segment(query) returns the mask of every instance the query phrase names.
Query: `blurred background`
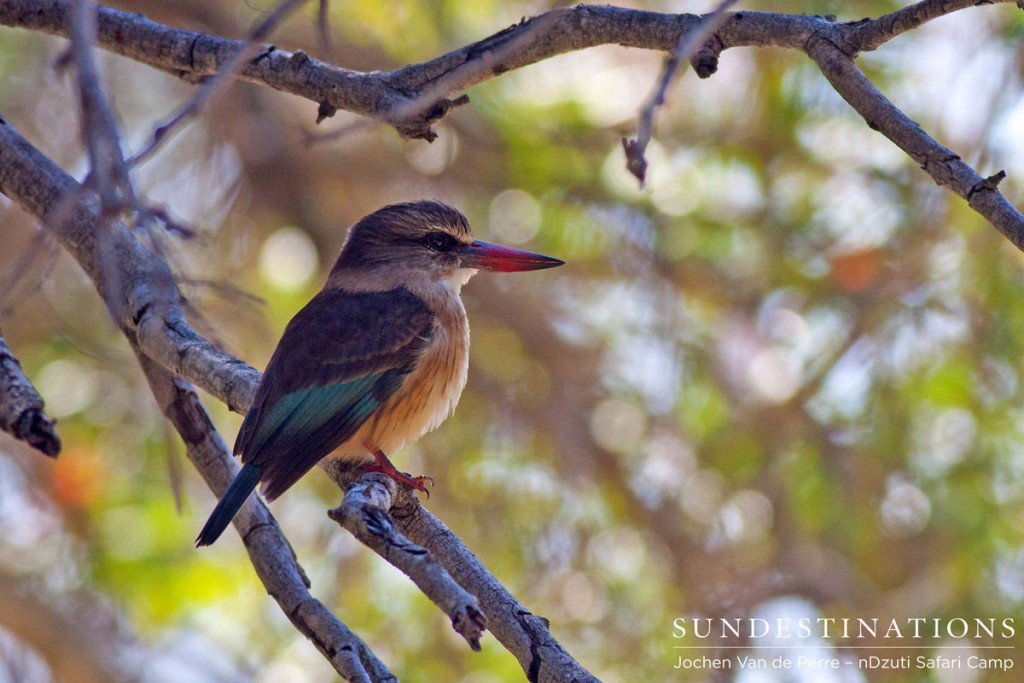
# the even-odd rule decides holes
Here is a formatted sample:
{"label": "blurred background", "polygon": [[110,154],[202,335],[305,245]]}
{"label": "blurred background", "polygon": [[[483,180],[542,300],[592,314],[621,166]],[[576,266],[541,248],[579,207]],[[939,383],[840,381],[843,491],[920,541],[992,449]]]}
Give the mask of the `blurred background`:
{"label": "blurred background", "polygon": [[[687,73],[658,117],[645,189],[625,172],[621,145],[658,76],[662,54],[610,46],[557,57],[474,87],[470,103],[440,122],[436,142],[406,141],[384,126],[308,147],[317,104],[249,84],[235,84],[135,175],[140,189],[196,234],[158,236],[197,312],[195,327],[231,352],[262,369],[288,319],[319,288],[351,223],[387,202],[436,197],[464,210],[479,237],[560,256],[568,266],[539,274],[478,277],[463,291],[473,330],[470,381],[454,418],[394,460],[403,470],[431,474],[437,483],[427,504],[529,609],[548,617],[563,646],[605,681],[1020,681],[1024,624],[1018,617],[1012,671],[676,672],[675,617],[1003,619],[1024,614],[1024,261],[1011,244],[852,112],[803,55],[774,49],[731,49],[708,81]],[[234,533],[200,553],[191,542],[215,502],[160,416],[133,356],[84,274],[9,200],[0,197],[0,328],[58,421],[65,451],[55,463],[0,435],[0,681],[321,682],[337,676],[264,594]],[[956,12],[860,57],[859,64],[897,105],[985,176],[1005,168],[1004,195],[1024,207],[1024,15],[1011,4]],[[362,637],[403,681],[522,681],[521,667],[492,637],[474,654],[408,580],[326,518],[340,494],[316,471],[272,506],[320,598]],[[275,44],[357,70],[385,70],[425,60],[489,35],[555,3],[439,0],[336,0],[330,4],[331,55],[319,48],[312,4],[274,35]],[[0,27],[0,115],[78,178],[85,172],[71,76],[55,69],[64,40]],[[131,150],[193,92],[191,85],[102,51],[99,60]],[[240,38],[271,2],[137,0],[113,4],[181,28]],[[908,3],[799,2],[741,2],[740,9],[837,14],[840,21],[881,15]],[[203,397],[229,445],[242,418]],[[703,12],[710,3],[636,2],[644,10]],[[938,655],[953,642],[937,637],[920,654]],[[320,128],[327,131],[357,120],[341,112]]]}

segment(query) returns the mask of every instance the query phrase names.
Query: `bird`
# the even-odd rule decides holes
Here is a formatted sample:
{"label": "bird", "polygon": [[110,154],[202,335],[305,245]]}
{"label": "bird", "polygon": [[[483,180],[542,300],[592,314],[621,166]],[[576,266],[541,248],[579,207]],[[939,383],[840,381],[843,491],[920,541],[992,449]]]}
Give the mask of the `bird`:
{"label": "bird", "polygon": [[388,457],[440,425],[453,412],[468,378],[469,324],[459,291],[477,271],[511,272],[539,270],[564,265],[561,259],[476,240],[463,213],[437,200],[424,200],[387,205],[353,224],[322,289],[290,320],[264,372],[252,404],[244,418],[232,450],[243,464],[196,539],[196,546],[207,546],[216,541],[258,484],[265,499],[272,502],[326,456],[365,462],[364,468],[382,472],[423,492],[429,477],[413,477],[396,469]]}

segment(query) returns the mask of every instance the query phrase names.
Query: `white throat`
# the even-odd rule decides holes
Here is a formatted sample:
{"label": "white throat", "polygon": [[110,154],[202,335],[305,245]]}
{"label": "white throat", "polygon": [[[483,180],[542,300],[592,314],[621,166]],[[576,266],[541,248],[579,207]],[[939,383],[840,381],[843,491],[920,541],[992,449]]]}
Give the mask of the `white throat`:
{"label": "white throat", "polygon": [[450,291],[457,295],[460,294],[462,288],[469,280],[473,276],[478,272],[478,269],[472,268],[459,268],[449,277],[441,281],[444,286]]}

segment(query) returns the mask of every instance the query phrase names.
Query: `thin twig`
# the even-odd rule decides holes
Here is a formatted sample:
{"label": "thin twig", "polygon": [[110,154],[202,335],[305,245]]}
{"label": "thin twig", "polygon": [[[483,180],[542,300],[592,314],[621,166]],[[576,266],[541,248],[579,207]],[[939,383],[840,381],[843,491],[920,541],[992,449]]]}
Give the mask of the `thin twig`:
{"label": "thin twig", "polygon": [[322,55],[326,58],[331,58],[333,54],[329,23],[329,0],[318,0],[318,17],[317,21],[318,37],[318,42]]}
{"label": "thin twig", "polygon": [[270,33],[294,10],[307,0],[284,0],[254,26],[242,47],[236,51],[215,76],[205,81],[190,100],[164,122],[155,129],[149,142],[129,160],[128,165],[132,168],[147,159],[187,121],[200,113],[205,104],[227,86],[246,62],[256,55],[257,49]]}
{"label": "thin twig", "polygon": [[926,22],[957,10],[981,4],[976,0],[923,0],[880,17],[876,20],[857,22],[848,25],[846,36],[849,42],[857,52],[874,50],[891,39],[906,32],[917,28]]}
{"label": "thin twig", "polygon": [[102,216],[116,216],[122,205],[121,195],[128,196],[132,191],[122,154],[116,120],[102,85],[92,52],[97,33],[96,6],[91,0],[74,0],[72,5],[70,31],[71,53],[76,70],[81,117],[81,134],[91,161],[91,177],[88,183],[97,193],[102,203]]}
{"label": "thin twig", "polygon": [[[124,162],[116,120],[101,82],[92,51],[97,33],[96,6],[91,0],[73,0],[70,26],[71,54],[76,70],[81,118],[81,135],[90,158],[90,173],[82,187],[97,194],[100,200],[100,229],[96,235],[104,271],[103,285],[109,293],[121,290],[121,271],[117,266],[106,226],[130,206],[136,209],[135,215],[141,218],[143,211]],[[114,300],[113,296],[104,293],[104,298]]]}
{"label": "thin twig", "polygon": [[505,69],[500,67],[510,55],[523,51],[547,33],[561,17],[555,13],[548,13],[523,22],[509,40],[498,43],[492,48],[476,53],[467,58],[462,68],[452,70],[432,81],[412,98],[403,98],[388,108],[375,113],[373,119],[365,119],[330,132],[321,134],[306,133],[307,144],[339,139],[375,125],[386,123],[395,127],[403,136],[433,141],[437,137],[430,125],[447,115],[452,109],[465,105],[470,101],[466,94],[449,100],[449,95],[459,92],[484,79],[502,73]]}
{"label": "thin twig", "polygon": [[[130,165],[125,162],[116,116],[101,81],[93,53],[93,48],[97,34],[97,6],[90,0],[73,0],[70,26],[71,56],[75,65],[81,115],[81,135],[90,158],[90,173],[82,186],[88,190],[96,192],[101,202],[100,216],[106,221],[118,217],[127,210],[132,212],[135,223],[148,231],[158,220],[169,230],[181,230],[162,210],[146,207],[136,191],[130,175]],[[107,286],[116,287],[116,271]]]}
{"label": "thin twig", "polygon": [[717,7],[709,14],[704,16],[699,26],[695,29],[682,35],[674,51],[665,61],[656,87],[641,111],[637,135],[633,140],[623,138],[622,143],[626,154],[627,168],[643,186],[648,163],[645,157],[646,149],[653,135],[653,121],[656,109],[664,105],[668,89],[681,67],[685,72],[685,65],[693,59],[698,51],[725,22],[727,18],[725,11],[739,0],[721,0]]}
{"label": "thin twig", "polygon": [[18,257],[8,274],[0,280],[0,324],[29,293],[38,287],[46,273],[55,261],[60,248],[46,229],[40,229],[33,234],[30,244]]}

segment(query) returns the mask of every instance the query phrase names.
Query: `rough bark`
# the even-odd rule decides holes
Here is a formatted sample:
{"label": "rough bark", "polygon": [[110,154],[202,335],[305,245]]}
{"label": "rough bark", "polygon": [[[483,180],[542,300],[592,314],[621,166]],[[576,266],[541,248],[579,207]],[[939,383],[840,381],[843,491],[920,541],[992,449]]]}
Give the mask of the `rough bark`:
{"label": "rough bark", "polygon": [[[186,444],[190,459],[217,494],[224,489],[237,468],[195,396],[195,384],[241,413],[249,407],[260,373],[212,344],[189,327],[171,270],[122,223],[113,219],[112,207],[131,197],[130,165],[120,154],[116,131],[105,132],[104,97],[87,67],[89,56],[79,50],[77,54],[86,140],[95,174],[87,188],[79,185],[4,122],[0,122],[0,190],[38,219],[92,278],[112,315],[135,351],[157,401]],[[321,119],[343,109],[392,126],[405,136],[432,139],[431,125],[466,100],[456,95],[489,78],[567,52],[609,43],[677,53],[687,35],[707,27],[699,16],[667,14],[604,6],[580,5],[552,10],[429,61],[386,72],[357,72],[312,59],[306,54],[164,26],[135,14],[100,7],[93,27],[83,22],[75,38],[80,48],[92,38],[102,48],[198,83],[222,73],[318,102]],[[973,0],[926,0],[879,18],[839,24],[830,18],[749,12],[721,13],[709,38],[687,54],[702,78],[714,74],[720,53],[732,47],[786,48],[803,52],[869,127],[882,133],[909,156],[937,183],[948,187],[1024,251],[1024,218],[997,189],[1002,173],[982,176],[900,111],[857,67],[856,57],[929,20],[979,4]],[[519,660],[530,681],[596,680],[553,639],[546,621],[521,606],[446,526],[423,508],[414,497],[371,479],[331,473],[352,495],[335,517],[387,558],[392,552],[446,612],[472,645],[479,638],[483,624],[474,611],[477,601],[491,631]],[[251,500],[235,520],[259,576],[290,619],[348,680],[392,680],[391,674],[366,646],[309,594],[307,581],[283,535],[263,505]],[[62,0],[6,0],[0,4],[0,23],[63,36],[73,35],[72,3]],[[18,365],[5,347],[0,347],[0,374]],[[0,425],[15,424],[5,417],[6,402],[0,402]],[[127,205],[145,213],[144,205],[132,199]],[[424,548],[443,569],[431,564]],[[253,49],[252,59],[238,58]]]}

